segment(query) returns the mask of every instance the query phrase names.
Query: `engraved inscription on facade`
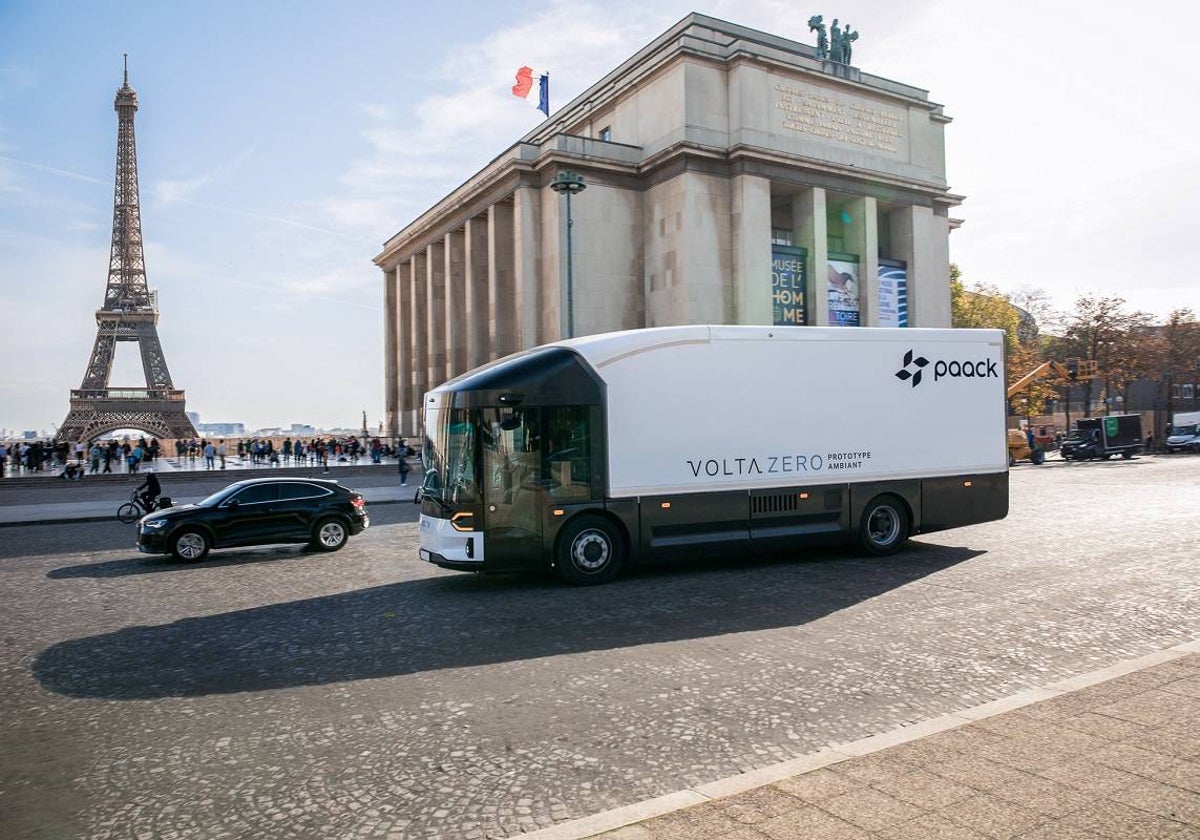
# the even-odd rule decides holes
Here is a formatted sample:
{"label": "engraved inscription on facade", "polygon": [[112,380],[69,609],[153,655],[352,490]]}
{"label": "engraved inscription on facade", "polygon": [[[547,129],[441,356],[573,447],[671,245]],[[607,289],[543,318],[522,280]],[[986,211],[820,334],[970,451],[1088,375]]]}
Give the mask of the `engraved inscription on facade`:
{"label": "engraved inscription on facade", "polygon": [[856,145],[867,149],[891,153],[898,153],[898,145],[904,137],[905,117],[903,113],[853,101],[833,97],[814,90],[778,82],[773,86],[777,96],[775,107],[782,115],[782,128],[829,140]]}

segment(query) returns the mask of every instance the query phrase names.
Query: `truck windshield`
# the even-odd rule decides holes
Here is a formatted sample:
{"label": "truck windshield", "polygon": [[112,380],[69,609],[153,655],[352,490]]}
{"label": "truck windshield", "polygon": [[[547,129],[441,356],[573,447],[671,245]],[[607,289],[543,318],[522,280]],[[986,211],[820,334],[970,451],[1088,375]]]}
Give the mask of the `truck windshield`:
{"label": "truck windshield", "polygon": [[1200,424],[1194,425],[1182,425],[1174,427],[1171,433],[1174,436],[1195,436],[1200,433]]}
{"label": "truck windshield", "polygon": [[424,475],[422,483],[422,494],[436,499],[443,503],[477,502],[478,495],[474,466],[475,460],[474,443],[476,436],[471,410],[454,408],[449,409],[429,409],[426,413],[425,441],[422,452]]}

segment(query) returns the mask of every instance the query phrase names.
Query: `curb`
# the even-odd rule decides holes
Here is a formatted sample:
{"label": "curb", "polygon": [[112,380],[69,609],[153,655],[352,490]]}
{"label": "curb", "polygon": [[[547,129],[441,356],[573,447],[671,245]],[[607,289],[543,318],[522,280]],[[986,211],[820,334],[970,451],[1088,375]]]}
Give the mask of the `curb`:
{"label": "curb", "polygon": [[829,747],[808,755],[668,794],[544,828],[520,836],[525,840],[583,840],[703,803],[727,797],[935,734],[953,729],[1045,700],[1071,693],[1131,673],[1200,652],[1200,638],[1095,671],[1058,681],[1045,687],[1029,689],[1007,697],[854,741]]}

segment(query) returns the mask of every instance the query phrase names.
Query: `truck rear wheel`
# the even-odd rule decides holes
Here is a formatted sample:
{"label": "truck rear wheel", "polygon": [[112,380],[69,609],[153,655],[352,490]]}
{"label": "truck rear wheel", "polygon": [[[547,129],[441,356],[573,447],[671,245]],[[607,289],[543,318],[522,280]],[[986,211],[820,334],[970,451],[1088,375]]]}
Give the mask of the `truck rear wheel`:
{"label": "truck rear wheel", "polygon": [[624,544],[617,528],[608,520],[598,516],[585,515],[569,523],[559,537],[555,557],[555,566],[558,573],[567,582],[577,585],[593,585],[610,581],[620,572],[624,564]]}
{"label": "truck rear wheel", "polygon": [[881,495],[872,499],[863,510],[858,535],[859,546],[867,553],[878,556],[890,555],[898,551],[909,535],[909,519],[906,506],[900,499],[891,495]]}

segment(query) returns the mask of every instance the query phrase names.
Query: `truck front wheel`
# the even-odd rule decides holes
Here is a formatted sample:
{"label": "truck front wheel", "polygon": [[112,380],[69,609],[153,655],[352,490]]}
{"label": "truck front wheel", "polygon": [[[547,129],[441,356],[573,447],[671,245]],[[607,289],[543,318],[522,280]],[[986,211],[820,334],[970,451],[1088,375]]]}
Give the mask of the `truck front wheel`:
{"label": "truck front wheel", "polygon": [[906,506],[897,497],[890,495],[880,495],[871,500],[863,510],[858,535],[859,546],[867,553],[878,556],[883,556],[895,553],[908,537],[909,519]]}
{"label": "truck front wheel", "polygon": [[577,585],[590,585],[608,582],[620,572],[624,564],[624,544],[617,528],[608,520],[598,516],[583,516],[568,524],[558,539],[555,561],[556,571],[567,582]]}

